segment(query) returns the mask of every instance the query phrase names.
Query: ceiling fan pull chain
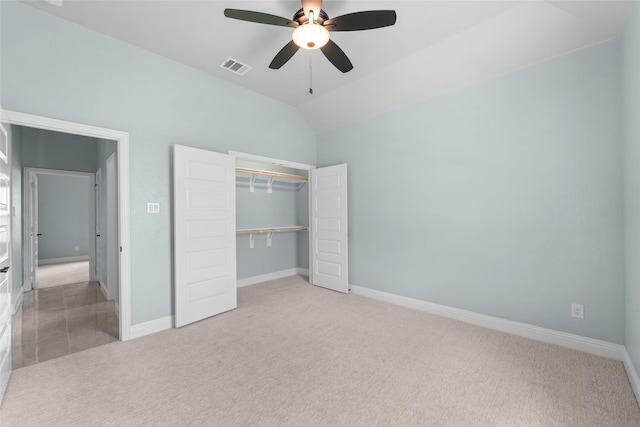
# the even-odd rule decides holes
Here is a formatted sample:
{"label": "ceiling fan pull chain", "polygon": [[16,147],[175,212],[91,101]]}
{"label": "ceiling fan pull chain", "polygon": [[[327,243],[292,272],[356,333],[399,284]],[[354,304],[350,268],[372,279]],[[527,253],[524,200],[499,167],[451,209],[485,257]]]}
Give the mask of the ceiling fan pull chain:
{"label": "ceiling fan pull chain", "polygon": [[312,78],[312,60],[313,52],[309,52],[309,93],[312,94],[313,94]]}

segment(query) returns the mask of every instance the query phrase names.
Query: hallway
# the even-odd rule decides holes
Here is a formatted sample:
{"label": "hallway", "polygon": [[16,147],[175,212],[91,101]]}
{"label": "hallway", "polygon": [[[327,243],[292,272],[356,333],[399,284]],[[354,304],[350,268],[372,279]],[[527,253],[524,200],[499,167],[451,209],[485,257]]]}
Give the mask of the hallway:
{"label": "hallway", "polygon": [[115,313],[115,301],[107,301],[97,282],[84,282],[48,287],[24,293],[22,306],[13,317],[13,350],[12,359],[13,369],[19,368],[116,341],[119,337],[118,318]]}
{"label": "hallway", "polygon": [[41,289],[89,281],[89,261],[77,261],[72,262],[49,264],[43,264],[38,266],[37,277],[37,289]]}

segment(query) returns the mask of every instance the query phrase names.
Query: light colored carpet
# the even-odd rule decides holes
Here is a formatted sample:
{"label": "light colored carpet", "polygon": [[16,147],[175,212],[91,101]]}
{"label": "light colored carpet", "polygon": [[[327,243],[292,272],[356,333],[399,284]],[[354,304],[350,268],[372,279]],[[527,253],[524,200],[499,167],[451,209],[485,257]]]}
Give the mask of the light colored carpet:
{"label": "light colored carpet", "polygon": [[89,282],[89,261],[74,262],[38,265],[37,280],[37,289],[42,289],[52,287],[85,282]]}
{"label": "light colored carpet", "polygon": [[126,342],[119,342],[15,370],[1,410],[0,423],[3,427],[17,426],[134,425],[310,426],[341,425],[366,426],[640,426],[640,412],[621,362],[486,329],[354,295],[343,295],[308,285],[299,277],[294,277],[238,289],[240,308],[180,329],[173,329]]}

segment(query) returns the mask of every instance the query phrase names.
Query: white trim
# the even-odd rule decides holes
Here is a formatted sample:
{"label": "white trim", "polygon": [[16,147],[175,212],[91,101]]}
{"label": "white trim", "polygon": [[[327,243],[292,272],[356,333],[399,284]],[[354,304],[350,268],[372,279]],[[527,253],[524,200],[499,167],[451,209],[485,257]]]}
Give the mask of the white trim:
{"label": "white trim", "polygon": [[315,169],[316,165],[312,165],[289,161],[262,156],[239,152],[231,150],[228,150],[228,154],[240,159],[272,164],[285,167],[302,170],[308,170]]}
{"label": "white trim", "polygon": [[[104,284],[101,279],[100,281],[98,281],[100,289],[102,293],[107,300],[109,300],[109,298],[107,288],[105,284]],[[116,303],[117,305],[117,302]]]}
{"label": "white trim", "polygon": [[[132,325],[130,331],[130,339],[137,338],[164,330],[169,329],[173,327],[173,315],[146,322],[140,324]],[[275,272],[243,279],[237,280],[237,287],[242,287],[252,285],[270,280],[274,280],[295,275],[308,275],[308,269],[298,268],[287,269]]]}
{"label": "white trim", "polygon": [[130,331],[130,339],[134,339],[172,328],[173,326],[173,316],[167,316],[165,317],[142,323],[131,326]]}
{"label": "white trim", "polygon": [[33,281],[32,269],[34,261],[32,254],[31,223],[33,218],[32,207],[32,195],[34,198],[34,191],[31,186],[32,183],[31,178],[37,178],[37,176],[29,173],[27,168],[23,168],[22,189],[22,227],[23,225],[22,256],[23,280],[26,291],[31,291],[35,286],[37,279]]}
{"label": "white trim", "polygon": [[623,354],[623,363],[625,367],[628,377],[637,400],[640,406],[640,378],[628,353],[625,347]]}
{"label": "white trim", "polygon": [[1,109],[0,114],[0,119],[11,124],[92,137],[111,140],[115,140],[117,144],[118,190],[118,211],[120,258],[119,302],[121,307],[120,324],[120,338],[123,342],[130,338],[131,318],[130,271],[130,221],[129,202],[130,192],[129,183],[130,179],[129,168],[129,134],[126,132],[65,121]]}
{"label": "white trim", "polygon": [[73,262],[88,261],[89,259],[89,255],[84,255],[82,256],[67,257],[57,258],[39,259],[38,261],[38,265],[42,265]]}
{"label": "white trim", "polygon": [[115,299],[117,283],[119,279],[118,243],[109,238],[117,233],[117,211],[113,209],[117,207],[117,160],[116,153],[112,153],[106,160],[106,178],[105,182],[106,194],[106,201],[105,205],[106,213],[106,220],[103,228],[101,228],[101,234],[107,236],[105,257],[106,261],[106,280],[108,295],[108,299]]}
{"label": "white trim", "polygon": [[293,268],[291,269],[283,270],[275,272],[246,278],[237,280],[237,288],[248,286],[264,282],[266,281],[275,280],[295,275],[303,275],[308,276],[310,270],[299,268]]}
{"label": "white trim", "polygon": [[19,290],[19,294],[18,298],[16,302],[11,304],[11,315],[15,315],[18,310],[23,303],[24,290],[24,286],[25,285],[21,286]]}
{"label": "white trim", "polygon": [[513,321],[456,308],[384,292],[350,284],[351,291],[355,294],[446,317],[484,327],[536,340],[622,361],[625,347],[621,345],[613,343],[572,334]]}

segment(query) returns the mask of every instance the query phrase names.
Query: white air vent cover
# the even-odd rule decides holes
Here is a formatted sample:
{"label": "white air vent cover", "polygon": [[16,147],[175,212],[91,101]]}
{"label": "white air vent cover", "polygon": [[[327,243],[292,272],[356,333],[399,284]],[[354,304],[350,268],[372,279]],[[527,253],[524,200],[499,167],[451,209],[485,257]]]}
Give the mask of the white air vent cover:
{"label": "white air vent cover", "polygon": [[221,67],[241,76],[245,74],[253,68],[232,58],[229,59],[222,63]]}

